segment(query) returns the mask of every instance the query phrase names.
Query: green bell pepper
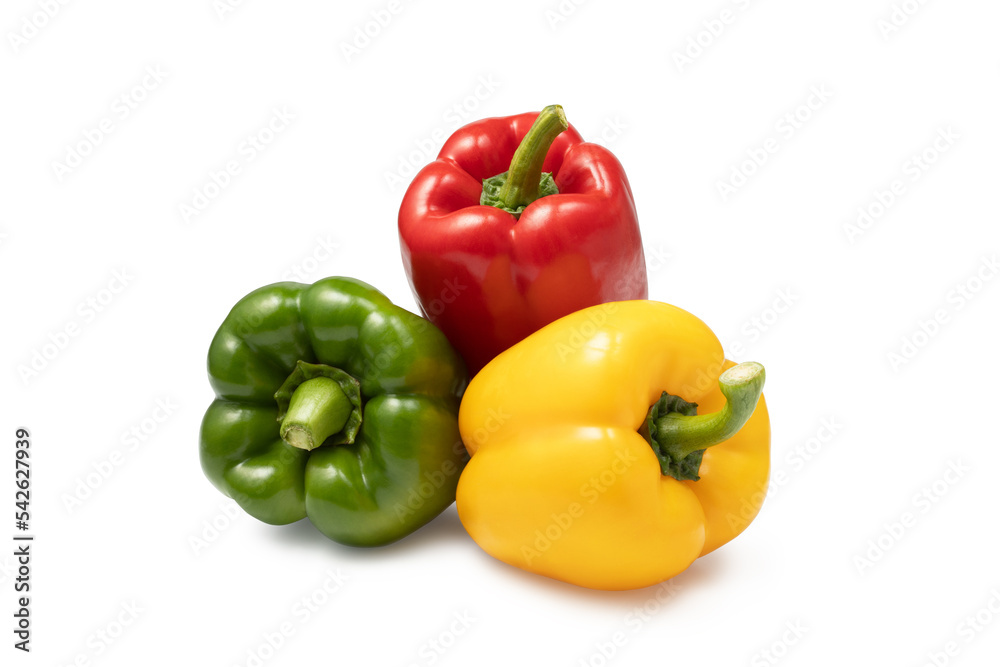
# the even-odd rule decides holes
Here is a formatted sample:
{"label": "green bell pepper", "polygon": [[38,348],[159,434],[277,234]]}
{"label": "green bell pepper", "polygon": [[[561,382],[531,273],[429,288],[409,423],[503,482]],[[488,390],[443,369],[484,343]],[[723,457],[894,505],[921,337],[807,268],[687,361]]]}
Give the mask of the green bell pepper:
{"label": "green bell pepper", "polygon": [[269,524],[287,524],[306,517],[330,539],[353,546],[378,546],[402,538],[434,518],[454,501],[456,486],[467,457],[457,426],[458,405],[468,380],[464,363],[435,325],[395,305],[371,285],[349,278],[327,278],[310,285],[286,282],[259,288],[238,302],[216,333],[208,353],[208,373],[216,398],[203,418],[200,441],[201,464],[209,480],[251,515]]}

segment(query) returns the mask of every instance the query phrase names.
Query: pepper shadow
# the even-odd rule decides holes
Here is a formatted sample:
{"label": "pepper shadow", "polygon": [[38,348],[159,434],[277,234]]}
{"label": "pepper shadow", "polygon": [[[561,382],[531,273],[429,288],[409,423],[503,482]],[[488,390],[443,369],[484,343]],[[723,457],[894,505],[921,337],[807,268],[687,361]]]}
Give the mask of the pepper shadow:
{"label": "pepper shadow", "polygon": [[[715,553],[696,560],[684,571],[664,582],[639,589],[620,591],[607,591],[586,588],[526,571],[493,558],[480,549],[476,551],[488,569],[495,570],[497,578],[510,578],[512,585],[543,591],[550,595],[562,597],[576,603],[605,607],[618,606],[625,612],[643,604],[652,599],[658,599],[665,607],[676,603],[685,597],[685,591],[692,591],[709,586],[711,581],[719,579],[728,568],[726,560]],[[676,587],[676,595],[664,596],[658,589],[664,584]]]}
{"label": "pepper shadow", "polygon": [[452,544],[462,541],[474,545],[468,536],[458,517],[456,506],[452,504],[433,520],[409,535],[391,544],[378,547],[356,547],[340,544],[323,535],[307,518],[285,526],[269,527],[269,538],[284,545],[307,548],[324,548],[335,552],[346,559],[358,558],[370,561],[385,558],[391,559],[426,548],[439,548],[444,544]]}
{"label": "pepper shadow", "polygon": [[527,595],[536,592],[565,598],[575,603],[604,607],[619,607],[623,613],[656,598],[664,607],[681,604],[686,592],[710,587],[731,568],[731,561],[718,551],[696,560],[685,570],[664,583],[676,587],[676,595],[664,596],[659,587],[664,584],[654,584],[645,588],[622,591],[609,591],[590,589],[529,572],[495,559],[477,546],[464,529],[454,504],[433,520],[413,533],[392,544],[380,547],[354,547],[337,543],[323,535],[307,518],[285,526],[265,526],[268,530],[268,537],[286,546],[310,549],[324,549],[347,561],[356,560],[370,562],[381,559],[393,560],[423,549],[439,549],[444,545],[463,545],[485,570],[495,572],[496,578],[508,580],[512,586],[524,588]]}

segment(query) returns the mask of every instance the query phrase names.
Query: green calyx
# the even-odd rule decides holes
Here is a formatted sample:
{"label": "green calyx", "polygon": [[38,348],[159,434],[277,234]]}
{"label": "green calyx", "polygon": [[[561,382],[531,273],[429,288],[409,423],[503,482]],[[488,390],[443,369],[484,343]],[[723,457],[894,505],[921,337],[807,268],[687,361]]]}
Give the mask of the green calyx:
{"label": "green calyx", "polygon": [[[483,181],[483,191],[480,203],[496,207],[506,211],[518,218],[530,202],[512,206],[505,203],[499,194],[507,182],[509,171]],[[558,190],[551,173],[546,172],[541,174],[538,186],[538,196],[533,200],[552,194],[558,194]]]}
{"label": "green calyx", "polygon": [[561,105],[550,105],[542,110],[516,150],[508,171],[484,180],[480,203],[503,209],[518,218],[528,205],[542,197],[559,193],[551,173],[542,173],[542,167],[549,149],[557,136],[569,127]]}
{"label": "green calyx", "polygon": [[324,445],[352,444],[362,423],[362,403],[359,382],[349,374],[337,368],[320,364],[311,364],[300,360],[293,371],[274,395],[278,408],[278,419],[281,423],[280,436],[285,443],[296,448],[311,450]]}
{"label": "green calyx", "polygon": [[765,380],[764,366],[755,362],[744,362],[722,373],[719,378],[719,386],[727,401],[725,406],[717,412],[704,415],[697,415],[697,404],[688,402],[679,397],[663,392],[660,399],[650,408],[640,433],[650,444],[660,464],[662,474],[676,479],[697,481],[704,451],[709,447],[724,442],[738,433],[755,411]]}

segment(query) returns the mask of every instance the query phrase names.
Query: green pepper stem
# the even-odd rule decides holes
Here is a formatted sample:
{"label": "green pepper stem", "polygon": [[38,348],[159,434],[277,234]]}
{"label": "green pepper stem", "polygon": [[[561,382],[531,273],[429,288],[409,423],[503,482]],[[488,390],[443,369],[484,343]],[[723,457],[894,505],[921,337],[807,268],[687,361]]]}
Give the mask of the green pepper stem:
{"label": "green pepper stem", "polygon": [[288,445],[302,449],[311,450],[322,445],[327,438],[343,429],[347,423],[354,406],[336,381],[327,377],[320,376],[304,381],[295,389],[280,428],[280,436]]}
{"label": "green pepper stem", "polygon": [[557,136],[568,128],[568,122],[561,105],[549,105],[542,110],[521,142],[512,159],[506,180],[499,192],[498,199],[503,204],[502,208],[515,209],[526,206],[540,197],[540,183],[542,175],[542,167],[549,149]]}
{"label": "green pepper stem", "polygon": [[750,418],[755,410],[765,382],[765,371],[762,365],[756,362],[745,362],[732,367],[719,376],[719,388],[727,400],[726,405],[718,412],[701,415],[686,416],[674,411],[657,419],[657,442],[664,451],[679,460],[692,453],[723,442],[734,436]]}

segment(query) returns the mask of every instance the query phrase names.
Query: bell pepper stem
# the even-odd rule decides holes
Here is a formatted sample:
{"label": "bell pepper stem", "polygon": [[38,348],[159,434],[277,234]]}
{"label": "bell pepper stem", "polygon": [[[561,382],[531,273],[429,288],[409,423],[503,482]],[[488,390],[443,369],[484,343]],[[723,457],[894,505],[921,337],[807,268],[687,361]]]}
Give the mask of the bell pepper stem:
{"label": "bell pepper stem", "polygon": [[327,377],[316,377],[302,382],[294,391],[280,428],[280,436],[288,445],[302,449],[311,450],[322,445],[327,438],[343,429],[354,407],[337,382]]}
{"label": "bell pepper stem", "polygon": [[519,145],[512,159],[506,180],[500,190],[498,197],[506,209],[517,209],[528,205],[540,197],[540,184],[542,176],[542,167],[549,149],[557,136],[568,128],[568,122],[561,105],[549,105],[542,110]]}
{"label": "bell pepper stem", "polygon": [[686,416],[678,413],[670,413],[657,420],[659,443],[667,452],[680,459],[695,451],[702,450],[730,439],[741,429],[753,414],[762,391],[765,379],[764,367],[756,362],[744,362],[722,373],[719,378],[720,389],[727,401],[722,409],[716,412],[703,415]]}
{"label": "bell pepper stem", "polygon": [[703,452],[709,447],[726,441],[738,433],[754,413],[761,394],[765,379],[764,366],[755,362],[746,362],[737,365],[722,373],[719,378],[719,386],[727,402],[723,408],[717,412],[701,415],[697,415],[697,405],[667,392],[650,408],[640,433],[649,443],[660,464],[662,474],[678,480],[698,481]]}

